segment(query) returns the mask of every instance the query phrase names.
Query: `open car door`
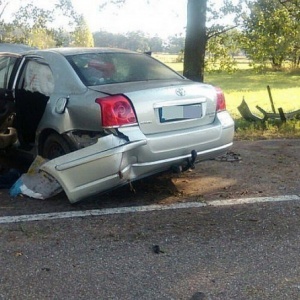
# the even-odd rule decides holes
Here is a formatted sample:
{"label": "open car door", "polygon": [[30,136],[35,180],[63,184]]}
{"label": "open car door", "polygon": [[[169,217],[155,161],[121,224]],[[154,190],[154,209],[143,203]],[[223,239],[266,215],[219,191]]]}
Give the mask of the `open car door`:
{"label": "open car door", "polygon": [[13,53],[0,53],[0,149],[4,149],[9,147],[17,141],[17,133],[13,125],[14,118],[15,114],[15,103],[12,89],[14,80],[14,76],[17,67],[21,59],[21,55]]}
{"label": "open car door", "polygon": [[13,71],[20,60],[20,55],[12,53],[0,53],[0,131],[5,130],[9,125],[10,119],[14,112],[14,100],[12,91],[13,79],[15,78],[11,75],[15,73]]}

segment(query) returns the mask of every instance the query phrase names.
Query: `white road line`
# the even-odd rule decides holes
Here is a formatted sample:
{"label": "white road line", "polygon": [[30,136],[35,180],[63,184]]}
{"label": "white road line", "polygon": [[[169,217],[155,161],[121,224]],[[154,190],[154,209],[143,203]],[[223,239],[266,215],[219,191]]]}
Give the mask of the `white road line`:
{"label": "white road line", "polygon": [[62,219],[83,217],[98,216],[142,212],[158,211],[178,209],[197,208],[211,206],[215,207],[220,206],[236,205],[269,202],[299,201],[300,197],[296,195],[287,195],[285,196],[269,197],[247,198],[239,199],[217,200],[208,201],[205,203],[199,202],[195,202],[177,203],[169,205],[153,205],[132,207],[128,207],[114,208],[93,210],[81,211],[58,212],[56,213],[34,214],[30,215],[8,216],[0,217],[0,224],[17,223],[21,222],[38,221],[49,220]]}
{"label": "white road line", "polygon": [[115,208],[94,210],[80,211],[75,211],[52,213],[38,214],[0,217],[0,224],[22,222],[34,221],[49,220],[82,217],[97,216],[118,214],[122,214],[140,212],[158,211],[167,210],[187,208],[196,208],[206,206],[206,203],[196,202],[191,202],[187,203],[178,203],[170,205],[151,205],[147,206],[127,207]]}
{"label": "white road line", "polygon": [[300,197],[296,195],[282,195],[284,196],[269,197],[265,197],[245,198],[236,199],[220,200],[215,200],[209,201],[208,200],[207,205],[212,206],[222,206],[231,205],[250,204],[254,203],[273,202],[293,201],[300,201]]}

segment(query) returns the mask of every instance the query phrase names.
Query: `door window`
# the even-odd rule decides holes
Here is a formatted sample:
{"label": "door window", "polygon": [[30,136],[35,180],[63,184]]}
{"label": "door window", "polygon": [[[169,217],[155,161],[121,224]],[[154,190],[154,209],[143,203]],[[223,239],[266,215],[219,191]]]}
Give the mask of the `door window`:
{"label": "door window", "polygon": [[5,90],[8,88],[8,84],[11,73],[14,65],[17,59],[16,57],[7,56],[4,56],[0,57],[0,88],[1,90]]}

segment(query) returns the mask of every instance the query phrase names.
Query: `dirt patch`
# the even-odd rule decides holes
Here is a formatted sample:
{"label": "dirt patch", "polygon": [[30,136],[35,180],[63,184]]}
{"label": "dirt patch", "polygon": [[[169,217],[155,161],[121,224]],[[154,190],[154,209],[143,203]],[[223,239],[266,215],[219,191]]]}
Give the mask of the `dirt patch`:
{"label": "dirt patch", "polygon": [[287,140],[280,140],[240,141],[235,141],[227,160],[222,157],[218,159],[206,161],[197,164],[194,170],[185,172],[180,174],[169,173],[144,179],[133,183],[131,187],[125,186],[109,193],[101,197],[101,203],[118,202],[122,205],[135,204],[140,205],[157,203],[162,204],[168,204],[176,202],[197,201],[204,202],[209,200],[275,196],[283,195],[300,194],[300,186],[299,182],[300,174],[300,141],[295,139]]}
{"label": "dirt patch", "polygon": [[237,141],[232,148],[227,160],[222,157],[217,160],[212,160],[203,162],[197,165],[195,169],[191,172],[184,173],[177,176],[173,175],[172,181],[181,197],[191,197],[197,200],[209,200],[218,198],[222,198],[226,199],[231,198],[273,196],[277,195],[296,194],[300,194],[300,183],[299,185],[300,171],[299,167],[300,161],[300,140],[265,140],[263,141]]}

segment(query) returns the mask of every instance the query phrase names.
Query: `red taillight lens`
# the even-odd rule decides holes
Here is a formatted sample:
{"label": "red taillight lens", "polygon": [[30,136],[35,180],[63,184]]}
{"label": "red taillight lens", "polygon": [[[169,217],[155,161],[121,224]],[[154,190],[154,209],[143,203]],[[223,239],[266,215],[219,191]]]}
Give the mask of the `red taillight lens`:
{"label": "red taillight lens", "polygon": [[217,111],[221,111],[226,110],[226,104],[225,97],[223,92],[220,87],[215,87],[217,95],[217,102],[216,109]]}
{"label": "red taillight lens", "polygon": [[96,99],[96,103],[100,104],[101,110],[101,114],[102,126],[108,128],[113,128],[122,126],[127,125],[132,125],[137,123],[136,116],[131,104],[128,99],[124,96],[120,95],[110,96],[104,98],[100,98]]}

